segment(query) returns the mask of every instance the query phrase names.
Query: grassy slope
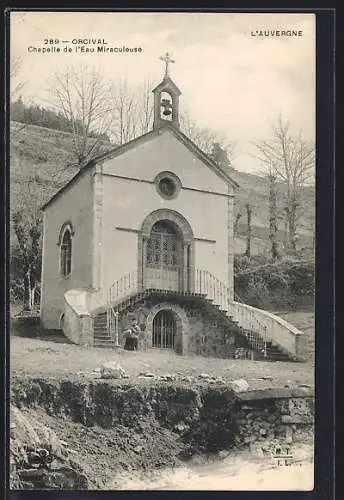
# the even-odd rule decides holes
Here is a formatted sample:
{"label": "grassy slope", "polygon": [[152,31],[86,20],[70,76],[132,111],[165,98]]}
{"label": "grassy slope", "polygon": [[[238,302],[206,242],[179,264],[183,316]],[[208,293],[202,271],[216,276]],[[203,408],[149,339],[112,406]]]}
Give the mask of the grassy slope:
{"label": "grassy slope", "polygon": [[[33,192],[39,204],[43,204],[56,192],[58,188],[69,180],[77,171],[77,167],[67,166],[72,160],[72,140],[71,135],[65,132],[29,125],[18,131],[23,126],[14,122],[11,145],[11,206],[14,210],[22,198],[23,193],[27,186],[27,181],[30,176],[37,175],[37,180],[33,187]],[[245,214],[245,204],[250,203],[253,209],[252,218],[253,236],[258,239],[253,241],[253,245],[264,247],[268,241],[267,227],[268,215],[268,187],[266,179],[242,172],[234,171],[231,176],[240,184],[236,197],[236,212],[241,211],[242,217],[238,232],[244,236],[246,231]],[[301,219],[300,230],[302,244],[311,244],[311,221],[314,212],[315,196],[314,189],[308,188],[305,192],[303,202],[304,214]],[[237,246],[240,253],[244,247],[244,240],[238,237]],[[103,143],[103,150],[114,146]],[[280,186],[280,197],[283,197],[283,186]],[[284,237],[282,230],[279,235],[282,241]]]}

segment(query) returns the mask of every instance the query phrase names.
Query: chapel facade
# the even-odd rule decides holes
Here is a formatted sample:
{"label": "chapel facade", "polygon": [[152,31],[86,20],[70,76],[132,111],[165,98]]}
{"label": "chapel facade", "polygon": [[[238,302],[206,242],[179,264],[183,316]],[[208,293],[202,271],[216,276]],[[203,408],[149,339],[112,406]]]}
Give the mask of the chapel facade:
{"label": "chapel facade", "polygon": [[[151,131],[94,159],[86,165],[43,207],[44,217],[41,316],[42,325],[48,329],[61,329],[74,342],[88,346],[123,345],[122,333],[133,318],[139,322],[142,332],[142,348],[171,349],[181,354],[199,354],[232,357],[241,349],[266,353],[268,336],[266,327],[256,314],[234,301],[233,265],[234,251],[233,225],[234,196],[237,183],[180,131],[179,100],[181,92],[167,71],[170,60],[168,54],[164,59],[166,66],[165,74],[160,84],[154,88],[154,123]],[[296,351],[296,344],[288,350]]]}

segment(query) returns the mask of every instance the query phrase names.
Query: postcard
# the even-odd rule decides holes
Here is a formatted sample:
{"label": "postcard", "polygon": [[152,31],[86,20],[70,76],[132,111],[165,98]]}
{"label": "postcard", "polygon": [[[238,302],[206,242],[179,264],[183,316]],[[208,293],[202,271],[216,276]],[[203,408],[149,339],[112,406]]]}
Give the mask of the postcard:
{"label": "postcard", "polygon": [[315,301],[316,198],[315,193],[316,31],[313,13],[23,11],[10,12],[10,275],[11,317],[10,490],[139,490],[310,491],[314,489]]}

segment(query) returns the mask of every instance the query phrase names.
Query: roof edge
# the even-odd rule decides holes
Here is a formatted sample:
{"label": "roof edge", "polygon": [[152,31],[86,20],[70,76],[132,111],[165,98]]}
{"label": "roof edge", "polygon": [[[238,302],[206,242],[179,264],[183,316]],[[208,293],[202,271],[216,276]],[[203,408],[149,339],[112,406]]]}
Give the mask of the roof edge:
{"label": "roof edge", "polygon": [[137,137],[126,143],[109,150],[106,152],[92,159],[87,163],[63,186],[41,207],[43,211],[66,189],[78,179],[87,170],[103,160],[112,158],[125,152],[146,139],[162,134],[167,130],[171,131],[191,152],[195,154],[205,163],[218,175],[223,179],[231,183],[234,188],[238,188],[239,184],[224,171],[203,151],[187,136],[173,125],[167,124],[162,128],[154,129],[142,135]]}
{"label": "roof edge", "polygon": [[219,167],[217,163],[209,157],[209,155],[202,150],[186,135],[178,129],[169,125],[165,127],[171,129],[174,134],[178,137],[178,136],[187,144],[185,145],[191,147],[188,149],[193,149],[196,154],[200,157],[200,159],[206,163],[222,177],[223,177],[228,181],[236,188],[241,187],[235,180]]}

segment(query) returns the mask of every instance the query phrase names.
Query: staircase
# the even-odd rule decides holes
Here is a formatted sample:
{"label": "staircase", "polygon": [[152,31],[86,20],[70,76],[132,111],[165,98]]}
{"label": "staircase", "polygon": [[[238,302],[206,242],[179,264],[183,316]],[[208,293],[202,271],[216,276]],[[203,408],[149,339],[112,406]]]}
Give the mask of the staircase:
{"label": "staircase", "polygon": [[[114,339],[109,327],[109,312],[118,313],[139,302],[146,298],[153,296],[162,301],[173,300],[186,304],[189,300],[207,310],[210,315],[214,315],[218,322],[244,339],[248,346],[247,350],[253,353],[253,360],[276,361],[299,361],[298,357],[293,355],[281,346],[256,332],[264,329],[258,320],[254,321],[251,329],[244,328],[233,317],[230,312],[224,285],[206,271],[206,278],[202,278],[202,274],[196,273],[196,292],[183,292],[171,290],[163,290],[155,288],[148,288],[139,292],[135,286],[125,288],[125,294],[120,297],[114,291],[124,289],[116,282],[112,287],[108,295],[111,300],[111,310],[109,305],[98,309],[93,316],[94,328],[94,347],[114,347]],[[131,281],[126,276],[126,283]],[[131,282],[135,283],[132,278]]]}
{"label": "staircase", "polygon": [[94,343],[94,347],[99,347],[112,348],[114,345],[114,341],[109,331],[108,325],[107,312],[105,311],[94,316],[93,319]]}

